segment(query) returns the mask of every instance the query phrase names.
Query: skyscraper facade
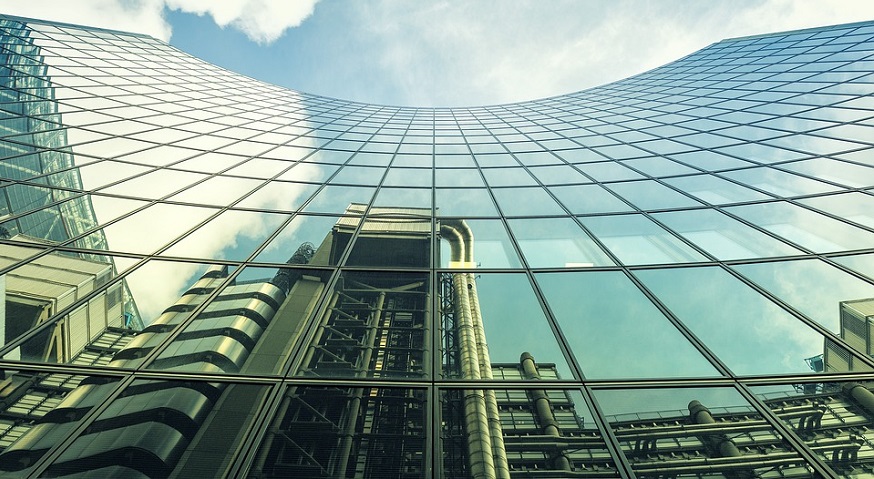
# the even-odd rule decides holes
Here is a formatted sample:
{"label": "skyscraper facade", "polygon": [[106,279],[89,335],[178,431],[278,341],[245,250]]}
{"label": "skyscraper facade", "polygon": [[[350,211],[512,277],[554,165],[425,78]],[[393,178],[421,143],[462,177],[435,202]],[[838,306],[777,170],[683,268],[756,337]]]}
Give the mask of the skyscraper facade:
{"label": "skyscraper facade", "polygon": [[10,477],[615,478],[874,477],[874,348],[874,22],[725,40],[652,71],[594,89],[514,104],[458,108],[416,108],[363,104],[292,91],[220,69],[148,36],[6,16],[0,18],[0,291],[3,295],[0,358],[0,474]]}

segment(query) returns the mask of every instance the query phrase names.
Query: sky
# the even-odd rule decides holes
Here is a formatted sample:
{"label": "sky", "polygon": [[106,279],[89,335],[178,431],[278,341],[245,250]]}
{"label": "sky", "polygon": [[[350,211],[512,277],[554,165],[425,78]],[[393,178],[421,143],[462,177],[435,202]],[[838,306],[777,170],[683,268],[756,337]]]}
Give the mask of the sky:
{"label": "sky", "polygon": [[522,101],[573,92],[630,76],[672,61],[722,39],[727,38],[874,19],[874,0],[651,0],[556,0],[549,2],[521,0],[439,0],[424,2],[393,0],[75,0],[0,0],[1,13],[147,33],[212,63],[258,79],[305,92],[370,103],[411,106],[472,106]]}

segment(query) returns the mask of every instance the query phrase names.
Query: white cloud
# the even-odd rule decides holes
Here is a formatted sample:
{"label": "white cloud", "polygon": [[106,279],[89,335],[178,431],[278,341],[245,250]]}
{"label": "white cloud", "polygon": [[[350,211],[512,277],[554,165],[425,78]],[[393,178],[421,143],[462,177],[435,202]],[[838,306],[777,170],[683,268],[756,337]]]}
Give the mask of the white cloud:
{"label": "white cloud", "polygon": [[312,14],[317,0],[220,0],[80,0],[73,2],[62,0],[37,0],[19,1],[5,1],[0,7],[5,14],[36,18],[147,34],[166,41],[172,36],[172,29],[164,15],[169,9],[200,15],[209,15],[222,28],[229,26],[243,32],[252,40],[259,43],[270,43],[281,37],[288,28],[296,27]]}
{"label": "white cloud", "polygon": [[[652,2],[623,0],[611,2],[558,1],[549,3],[521,1],[479,2],[443,1],[412,9],[407,2],[386,1],[352,5],[363,29],[359,36],[373,42],[374,56],[369,59],[380,80],[396,84],[405,105],[444,105],[496,103],[525,100],[571,92],[624,78],[673,61],[721,39],[874,19],[874,2],[862,0],[830,0],[808,1],[786,0],[739,0],[728,2],[701,2],[682,0]],[[334,96],[336,92],[318,92]],[[373,100],[361,95],[361,101]]]}

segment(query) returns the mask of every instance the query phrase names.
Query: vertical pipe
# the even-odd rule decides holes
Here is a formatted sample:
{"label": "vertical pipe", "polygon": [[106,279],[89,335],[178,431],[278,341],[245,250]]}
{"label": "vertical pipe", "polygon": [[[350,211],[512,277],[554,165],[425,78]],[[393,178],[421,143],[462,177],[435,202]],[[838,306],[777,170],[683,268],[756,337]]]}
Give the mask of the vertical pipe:
{"label": "vertical pipe", "polygon": [[[465,427],[468,434],[467,439],[471,477],[489,479],[496,478],[494,451],[492,445],[492,435],[490,431],[489,416],[484,390],[464,390]],[[456,327],[459,339],[459,347],[461,374],[463,379],[480,379],[480,361],[476,329],[473,322],[470,292],[468,288],[468,275],[459,273],[452,276],[455,299]],[[469,228],[466,235],[459,227],[463,222],[444,222],[441,226],[441,232],[451,244],[453,262],[466,262],[470,257],[470,245],[466,238],[469,234]]]}
{"label": "vertical pipe", "polygon": [[[502,479],[510,479],[510,474],[505,445],[503,439],[503,430],[501,425],[498,405],[494,390],[488,389],[484,391],[486,410],[497,478]],[[477,348],[481,379],[493,379],[490,357],[478,297],[474,275],[469,273],[465,275],[469,293],[472,321],[476,335]],[[472,235],[469,235],[470,243],[467,248],[468,254],[473,254]]]}
{"label": "vertical pipe", "polygon": [[[561,433],[551,407],[551,403],[545,390],[541,389],[533,389],[528,391],[533,401],[536,413],[544,434],[555,437],[560,437]],[[534,357],[528,352],[524,352],[520,358],[524,379],[537,380],[541,378],[537,369]],[[570,460],[563,451],[559,449],[553,459],[553,465],[555,469],[568,471],[572,470]]]}

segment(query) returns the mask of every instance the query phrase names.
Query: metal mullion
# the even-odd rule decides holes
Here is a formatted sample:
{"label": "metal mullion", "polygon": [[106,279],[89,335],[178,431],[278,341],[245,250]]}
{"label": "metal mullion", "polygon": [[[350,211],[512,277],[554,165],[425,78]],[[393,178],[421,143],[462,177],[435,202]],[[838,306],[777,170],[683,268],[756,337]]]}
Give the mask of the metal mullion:
{"label": "metal mullion", "polygon": [[289,385],[277,379],[273,384],[260,409],[260,414],[256,414],[253,422],[240,446],[240,452],[230,462],[227,477],[242,477],[248,473],[260,450],[265,436],[278,411]]}
{"label": "metal mullion", "polygon": [[746,401],[753,406],[756,410],[784,440],[789,443],[796,452],[813,468],[815,472],[823,477],[839,477],[825,462],[821,460],[791,428],[786,426],[767,406],[763,404],[755,394],[753,394],[745,384],[739,382],[735,385],[735,389],[740,392]]}
{"label": "metal mullion", "polygon": [[621,444],[612,429],[594,395],[591,387],[584,384],[580,389],[589,408],[592,414],[592,418],[602,435],[603,440],[613,461],[617,467],[618,472],[625,478],[634,479],[636,476],[630,462],[622,451]]}
{"label": "metal mullion", "polygon": [[747,286],[777,305],[803,323],[821,335],[839,345],[851,353],[853,358],[857,358],[874,370],[874,358],[864,353],[856,355],[852,352],[860,352],[845,342],[844,339],[837,335],[820,324],[816,321],[797,311],[789,304],[744,276],[739,272],[725,265],[721,265],[723,270],[727,272]]}

